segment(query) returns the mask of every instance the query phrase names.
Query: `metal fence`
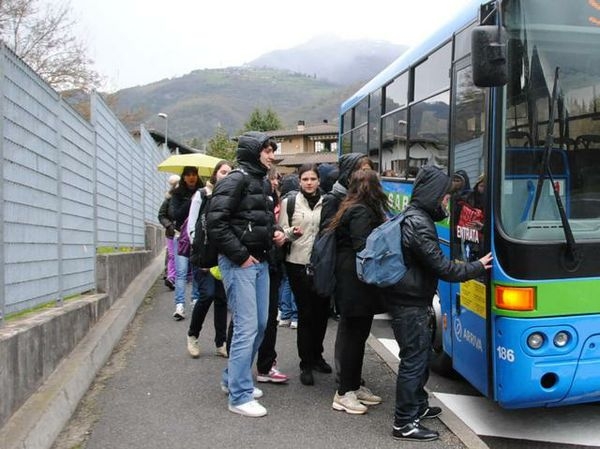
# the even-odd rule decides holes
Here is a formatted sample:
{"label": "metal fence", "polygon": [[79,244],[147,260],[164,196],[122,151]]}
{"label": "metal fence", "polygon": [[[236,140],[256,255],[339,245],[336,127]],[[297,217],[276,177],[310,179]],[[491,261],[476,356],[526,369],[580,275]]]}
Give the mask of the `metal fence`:
{"label": "metal fence", "polygon": [[145,222],[157,223],[157,212],[166,190],[166,175],[155,170],[157,165],[168,153],[157,145],[142,125],[139,142],[135,140],[97,93],[91,95],[91,123],[87,122],[35,73],[6,47],[0,43],[0,160],[2,164],[2,177],[0,181],[0,237],[0,322],[8,314],[95,289],[95,256],[97,247],[145,247]]}

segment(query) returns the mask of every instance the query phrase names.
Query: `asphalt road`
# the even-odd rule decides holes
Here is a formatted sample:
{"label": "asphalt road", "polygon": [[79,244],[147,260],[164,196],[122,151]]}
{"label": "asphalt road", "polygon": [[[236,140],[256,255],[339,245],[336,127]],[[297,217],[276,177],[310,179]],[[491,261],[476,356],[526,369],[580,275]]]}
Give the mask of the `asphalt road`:
{"label": "asphalt road", "polygon": [[[468,447],[438,419],[428,420],[427,425],[441,433],[440,440],[426,443],[398,442],[391,437],[394,401],[395,373],[373,348],[367,347],[363,375],[371,389],[385,399],[381,405],[370,407],[367,415],[353,416],[332,409],[331,404],[336,386],[332,375],[315,373],[315,386],[309,387],[300,384],[295,340],[296,330],[279,327],[277,347],[279,368],[292,377],[286,385],[258,384],[265,394],[261,402],[268,410],[268,416],[261,418],[248,418],[235,415],[227,410],[227,398],[219,388],[220,373],[227,360],[214,355],[212,316],[210,312],[200,337],[202,356],[197,360],[188,356],[185,344],[189,318],[177,323],[170,317],[173,309],[172,293],[159,280],[151,289],[137,315],[107,364],[101,371],[70,422],[55,442],[53,449],[95,449],[236,448],[285,449],[306,448],[430,448],[451,449]],[[325,342],[325,358],[332,362],[336,323],[331,319]]]}

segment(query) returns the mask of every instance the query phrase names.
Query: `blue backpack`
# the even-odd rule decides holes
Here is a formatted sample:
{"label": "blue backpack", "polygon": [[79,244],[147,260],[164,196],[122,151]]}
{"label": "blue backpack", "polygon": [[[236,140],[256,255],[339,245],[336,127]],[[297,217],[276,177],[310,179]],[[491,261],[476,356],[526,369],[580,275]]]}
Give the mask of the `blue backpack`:
{"label": "blue backpack", "polygon": [[396,284],[402,279],[407,270],[404,260],[401,241],[401,224],[406,216],[402,212],[372,230],[367,239],[365,248],[356,255],[356,268],[358,277],[362,282],[380,287],[388,287]]}

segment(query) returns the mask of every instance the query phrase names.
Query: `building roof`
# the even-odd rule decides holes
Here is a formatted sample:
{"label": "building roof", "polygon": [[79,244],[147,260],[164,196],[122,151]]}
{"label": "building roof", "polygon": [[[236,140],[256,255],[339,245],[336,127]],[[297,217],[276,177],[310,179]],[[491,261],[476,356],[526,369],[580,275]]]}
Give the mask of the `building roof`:
{"label": "building roof", "polygon": [[339,131],[338,126],[325,123],[315,125],[297,126],[296,128],[281,130],[268,131],[267,134],[271,137],[276,137],[302,136],[325,135],[332,135],[332,138],[337,139],[338,133]]}
{"label": "building roof", "polygon": [[313,164],[330,163],[338,163],[338,155],[334,152],[319,152],[317,153],[306,153],[284,154],[276,154],[275,159],[278,166],[300,166],[307,163]]}

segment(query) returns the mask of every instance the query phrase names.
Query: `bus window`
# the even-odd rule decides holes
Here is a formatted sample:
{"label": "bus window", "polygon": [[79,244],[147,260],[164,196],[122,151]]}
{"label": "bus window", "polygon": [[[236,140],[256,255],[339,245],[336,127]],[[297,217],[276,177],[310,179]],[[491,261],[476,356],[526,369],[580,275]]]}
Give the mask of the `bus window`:
{"label": "bus window", "polygon": [[411,106],[410,110],[409,159],[416,161],[418,166],[426,164],[434,164],[443,167],[447,167],[448,163],[448,148],[449,139],[448,135],[449,123],[449,92],[448,91]]}
{"label": "bus window", "polygon": [[399,174],[405,173],[407,166],[407,110],[405,109],[393,113],[387,116],[382,119],[382,132],[381,161],[382,169],[386,170],[390,169]]}
{"label": "bus window", "polygon": [[362,153],[367,154],[367,137],[368,129],[366,124],[362,126],[353,130],[351,134],[352,136],[352,152],[358,153]]}
{"label": "bus window", "polygon": [[370,95],[369,112],[369,121],[368,125],[369,129],[368,142],[369,156],[375,161],[379,161],[380,139],[381,99],[381,91],[379,90],[374,92]]}
{"label": "bus window", "polygon": [[408,102],[407,98],[408,92],[408,72],[406,72],[399,76],[393,81],[385,87],[385,94],[384,113],[388,113],[402,107],[406,106]]}
{"label": "bus window", "polygon": [[360,126],[367,123],[368,119],[368,109],[369,111],[368,102],[369,98],[367,96],[357,104],[354,109],[354,121],[353,128]]}
{"label": "bus window", "polygon": [[449,88],[450,84],[451,48],[451,44],[449,43],[432,54],[422,63],[414,69],[414,91],[413,100],[418,101],[431,95],[436,92]]}

